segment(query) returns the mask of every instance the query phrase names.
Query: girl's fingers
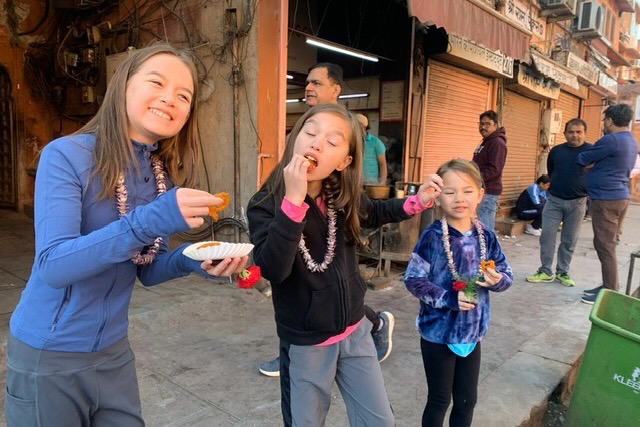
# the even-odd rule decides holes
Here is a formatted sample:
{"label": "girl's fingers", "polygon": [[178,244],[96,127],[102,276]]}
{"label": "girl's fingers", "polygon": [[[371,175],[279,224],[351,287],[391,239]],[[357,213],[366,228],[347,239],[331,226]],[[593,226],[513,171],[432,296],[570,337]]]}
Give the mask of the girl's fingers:
{"label": "girl's fingers", "polygon": [[248,256],[241,257],[225,258],[214,265],[212,260],[206,260],[201,263],[201,268],[206,271],[209,275],[216,276],[231,276],[232,274],[239,273],[245,268],[248,260]]}
{"label": "girl's fingers", "polygon": [[238,273],[242,272],[245,268],[248,261],[248,256],[244,256],[240,258],[240,261],[234,272],[234,273]]}
{"label": "girl's fingers", "polygon": [[234,257],[225,270],[224,269],[223,275],[225,275],[229,276],[240,271],[242,271],[242,269],[240,269],[242,262],[242,257]]}
{"label": "girl's fingers", "polygon": [[433,176],[432,174],[431,181],[434,183],[440,188],[444,185],[442,178],[438,175],[434,174]]}
{"label": "girl's fingers", "polygon": [[180,188],[177,193],[178,203],[187,206],[203,206],[218,205],[222,203],[222,199],[216,197],[209,193],[205,191],[188,188]]}
{"label": "girl's fingers", "polygon": [[210,195],[208,196],[199,196],[189,197],[184,200],[185,207],[207,207],[212,205],[217,206],[223,203],[223,199]]}
{"label": "girl's fingers", "polygon": [[202,217],[204,217],[209,215],[209,208],[207,207],[186,207],[183,212],[183,216],[187,218]]}
{"label": "girl's fingers", "polygon": [[195,217],[193,218],[185,218],[185,220],[190,228],[197,228],[201,227],[204,223],[204,219],[201,217]]}
{"label": "girl's fingers", "polygon": [[459,307],[461,311],[467,311],[473,309],[475,306],[472,304],[460,301],[459,303]]}
{"label": "girl's fingers", "polygon": [[215,265],[214,266],[212,262],[210,267],[206,269],[207,273],[213,276],[224,276],[223,272],[230,262],[232,258],[226,258],[222,260]]}

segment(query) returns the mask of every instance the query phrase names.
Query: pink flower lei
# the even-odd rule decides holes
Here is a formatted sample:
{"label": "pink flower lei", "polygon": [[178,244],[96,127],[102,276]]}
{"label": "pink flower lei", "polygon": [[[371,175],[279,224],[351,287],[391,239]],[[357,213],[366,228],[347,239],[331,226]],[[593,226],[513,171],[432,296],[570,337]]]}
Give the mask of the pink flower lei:
{"label": "pink flower lei", "polygon": [[[127,204],[128,194],[124,176],[121,172],[117,180],[115,193],[116,197],[116,206],[120,219],[128,213],[128,208]],[[157,237],[152,245],[148,247],[145,253],[136,252],[131,259],[134,264],[139,265],[147,265],[153,262],[157,254],[163,240],[161,237]],[[159,196],[167,191],[164,168],[162,160],[156,155],[151,155],[152,168],[156,182],[156,188]]]}

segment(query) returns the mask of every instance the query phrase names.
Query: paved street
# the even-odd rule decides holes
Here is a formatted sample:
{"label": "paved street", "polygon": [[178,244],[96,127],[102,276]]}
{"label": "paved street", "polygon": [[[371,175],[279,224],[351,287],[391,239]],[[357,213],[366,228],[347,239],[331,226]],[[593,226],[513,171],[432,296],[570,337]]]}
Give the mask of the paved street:
{"label": "paved street", "polygon": [[[149,426],[281,426],[278,380],[261,376],[256,369],[259,362],[275,356],[277,348],[271,301],[256,290],[238,290],[228,283],[211,282],[192,276],[151,288],[136,287],[130,311],[130,339],[136,355],[144,415]],[[493,319],[488,337],[484,340],[478,404],[476,408],[474,426],[484,427],[517,426],[527,421],[532,410],[540,406],[567,373],[582,351],[590,326],[588,315],[591,307],[580,303],[581,290],[599,285],[600,267],[592,242],[591,223],[585,221],[572,266],[572,273],[579,286],[567,289],[557,283],[529,284],[523,278],[536,271],[539,261],[537,238],[526,235],[500,240],[516,275],[513,287],[505,293],[492,295]],[[393,354],[382,366],[386,384],[399,426],[418,426],[426,397],[426,384],[414,321],[418,306],[417,300],[407,292],[399,280],[389,290],[368,292],[366,301],[377,310],[390,310],[397,317]],[[7,211],[0,211],[0,353],[0,385],[4,390],[5,348],[9,316],[28,277],[33,256],[33,232],[31,222],[23,216]],[[626,283],[629,253],[636,248],[640,227],[640,205],[631,205],[618,251],[622,286]],[[346,426],[345,410],[339,392],[334,388],[334,400],[327,422],[329,426]],[[640,280],[640,272],[636,272],[635,288]]]}

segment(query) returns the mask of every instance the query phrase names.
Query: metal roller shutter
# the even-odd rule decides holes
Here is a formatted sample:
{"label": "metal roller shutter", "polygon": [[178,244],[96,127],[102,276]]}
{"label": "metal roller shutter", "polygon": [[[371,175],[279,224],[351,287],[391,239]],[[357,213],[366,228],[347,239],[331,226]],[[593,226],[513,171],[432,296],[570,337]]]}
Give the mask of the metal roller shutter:
{"label": "metal roller shutter", "polygon": [[563,91],[561,91],[559,97],[555,102],[555,108],[561,109],[563,113],[562,118],[562,129],[564,129],[564,125],[567,121],[571,119],[580,117],[580,98]]}
{"label": "metal roller shutter", "polygon": [[430,60],[428,72],[427,103],[427,109],[425,117],[422,159],[422,180],[428,175],[435,172],[442,163],[456,157],[468,159],[472,158],[473,152],[482,139],[478,129],[479,115],[488,108],[491,86],[491,79],[483,77],[450,65]]}
{"label": "metal roller shutter", "polygon": [[587,124],[586,142],[595,143],[602,135],[603,98],[595,92],[589,89],[589,96],[583,106],[583,118]]}
{"label": "metal roller shutter", "polygon": [[540,129],[541,103],[506,89],[502,122],[506,130],[508,151],[505,167],[503,171],[503,191],[500,204],[509,206],[514,205],[520,193],[536,180],[538,142]]}

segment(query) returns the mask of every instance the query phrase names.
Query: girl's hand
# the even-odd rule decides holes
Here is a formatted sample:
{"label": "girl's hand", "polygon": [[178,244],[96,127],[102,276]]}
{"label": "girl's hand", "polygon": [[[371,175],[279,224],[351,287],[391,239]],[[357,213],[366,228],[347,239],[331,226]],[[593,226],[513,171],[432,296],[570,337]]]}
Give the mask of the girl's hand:
{"label": "girl's hand", "polygon": [[497,272],[494,268],[487,268],[483,273],[485,281],[478,281],[477,284],[483,287],[489,287],[493,286],[501,281],[502,277],[502,273]]}
{"label": "girl's hand", "polygon": [[308,183],[307,180],[307,170],[310,164],[308,160],[302,156],[294,153],[292,158],[288,165],[284,168],[285,196],[289,201],[295,205],[300,206],[302,205],[306,196]]}
{"label": "girl's hand", "polygon": [[458,291],[458,303],[460,311],[467,311],[471,310],[475,308],[475,304],[474,301],[469,298],[462,291]]}
{"label": "girl's hand", "polygon": [[176,193],[176,198],[180,212],[190,228],[198,228],[204,224],[204,219],[201,217],[205,217],[209,215],[209,206],[214,205],[220,205],[224,200],[214,196],[207,192],[199,190],[187,188],[179,188]]}
{"label": "girl's hand", "polygon": [[417,193],[419,197],[422,204],[426,205],[433,201],[440,195],[443,184],[443,180],[438,174],[433,174],[428,176],[425,182],[419,188]]}
{"label": "girl's hand", "polygon": [[231,276],[232,274],[239,273],[245,268],[248,260],[248,256],[240,257],[226,258],[215,264],[213,260],[205,260],[201,265],[202,269],[212,276]]}

